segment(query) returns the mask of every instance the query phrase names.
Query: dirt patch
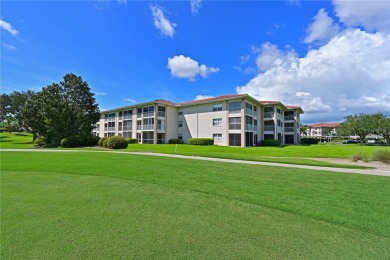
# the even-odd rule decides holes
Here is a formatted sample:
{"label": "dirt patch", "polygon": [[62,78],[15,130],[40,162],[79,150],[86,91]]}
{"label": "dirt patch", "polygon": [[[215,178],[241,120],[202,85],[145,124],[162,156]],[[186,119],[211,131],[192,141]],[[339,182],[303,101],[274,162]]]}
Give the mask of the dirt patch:
{"label": "dirt patch", "polygon": [[315,160],[333,163],[340,164],[354,165],[361,166],[369,167],[373,167],[378,170],[385,171],[390,171],[390,164],[387,164],[375,161],[367,162],[362,161],[354,162],[350,160],[352,159],[336,158],[310,158],[311,160]]}

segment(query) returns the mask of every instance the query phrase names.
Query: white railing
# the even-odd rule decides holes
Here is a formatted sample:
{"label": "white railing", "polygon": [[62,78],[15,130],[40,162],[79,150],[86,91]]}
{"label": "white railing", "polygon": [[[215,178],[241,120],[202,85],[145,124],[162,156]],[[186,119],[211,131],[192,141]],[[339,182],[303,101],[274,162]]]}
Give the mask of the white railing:
{"label": "white railing", "polygon": [[246,126],[245,130],[252,131],[253,131],[254,127],[254,125],[250,124],[246,124]]}
{"label": "white railing", "polygon": [[124,126],[123,129],[123,131],[132,131],[132,126]]}
{"label": "white railing", "polygon": [[166,126],[164,125],[158,124],[158,128],[156,129],[161,130],[166,130]]}
{"label": "white railing", "polygon": [[143,117],[153,117],[154,116],[154,112],[143,112]]}
{"label": "white railing", "polygon": [[115,127],[105,127],[105,131],[115,131]]}
{"label": "white railing", "polygon": [[166,116],[166,112],[162,111],[158,111],[158,117],[165,117]]}
{"label": "white railing", "polygon": [[294,127],[286,127],[284,128],[285,132],[294,132]]}
{"label": "white railing", "polygon": [[154,130],[154,124],[149,124],[151,125],[143,125],[143,130]]}
{"label": "white railing", "polygon": [[240,130],[241,128],[241,124],[229,124],[229,130]]}
{"label": "white railing", "polygon": [[294,120],[294,116],[292,115],[288,115],[290,116],[284,116],[284,120]]}
{"label": "white railing", "polygon": [[264,126],[264,131],[274,131],[274,126]]}
{"label": "white railing", "polygon": [[264,118],[272,118],[274,114],[274,112],[265,112],[264,114]]}
{"label": "white railing", "polygon": [[124,114],[123,119],[132,119],[132,115],[128,114],[130,115],[125,115]]}
{"label": "white railing", "polygon": [[229,114],[234,114],[241,113],[241,108],[236,108],[238,109],[229,109]]}

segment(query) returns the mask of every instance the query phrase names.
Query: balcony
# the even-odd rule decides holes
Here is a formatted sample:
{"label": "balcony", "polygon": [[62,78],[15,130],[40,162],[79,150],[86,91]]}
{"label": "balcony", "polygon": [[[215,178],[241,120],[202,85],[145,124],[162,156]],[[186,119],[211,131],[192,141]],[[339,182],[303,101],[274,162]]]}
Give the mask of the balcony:
{"label": "balcony", "polygon": [[149,124],[151,125],[143,125],[142,129],[145,131],[153,131],[154,129],[154,124]]}
{"label": "balcony", "polygon": [[287,115],[289,116],[284,116],[284,119],[285,121],[290,120],[294,120],[294,115]]}
{"label": "balcony", "polygon": [[241,108],[236,108],[238,109],[229,109],[229,114],[234,114],[241,113]]}
{"label": "balcony", "polygon": [[254,129],[254,125],[250,124],[246,124],[245,126],[245,130],[249,131],[253,131]]}
{"label": "balcony", "polygon": [[241,128],[241,124],[229,124],[229,130],[240,130]]}
{"label": "balcony", "polygon": [[162,111],[158,111],[158,117],[165,117],[166,116],[166,112]]}
{"label": "balcony", "polygon": [[265,112],[264,114],[264,118],[273,118],[274,112]]}
{"label": "balcony", "polygon": [[284,130],[286,132],[294,132],[294,127],[285,127]]}
{"label": "balcony", "polygon": [[105,127],[105,131],[114,132],[115,131],[115,127]]}
{"label": "balcony", "polygon": [[123,119],[127,120],[125,119],[132,119],[132,115],[128,114],[130,115],[125,115],[124,114]]}
{"label": "balcony", "polygon": [[158,124],[157,129],[158,130],[166,130],[166,126],[164,125]]}
{"label": "balcony", "polygon": [[152,112],[143,112],[143,117],[154,117],[154,111]]}
{"label": "balcony", "polygon": [[264,131],[274,131],[274,126],[272,125],[265,125],[264,127]]}
{"label": "balcony", "polygon": [[123,129],[123,131],[132,131],[132,126],[124,126]]}

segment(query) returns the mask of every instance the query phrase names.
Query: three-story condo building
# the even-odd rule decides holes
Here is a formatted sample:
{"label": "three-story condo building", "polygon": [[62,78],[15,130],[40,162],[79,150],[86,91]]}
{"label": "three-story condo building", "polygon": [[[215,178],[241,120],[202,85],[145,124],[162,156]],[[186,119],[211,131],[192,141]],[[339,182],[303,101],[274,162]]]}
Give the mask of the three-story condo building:
{"label": "three-story condo building", "polygon": [[300,143],[300,115],[304,112],[299,106],[286,106],[278,101],[259,101],[247,94],[236,94],[180,103],[175,103],[164,100],[156,100],[101,112],[101,119],[97,122],[93,132],[96,136],[105,137],[114,135],[137,139],[139,143],[156,144],[168,143],[168,139],[182,139],[186,144],[189,138],[213,138],[215,145],[230,146],[253,146],[265,139],[277,139],[283,144],[295,144]]}

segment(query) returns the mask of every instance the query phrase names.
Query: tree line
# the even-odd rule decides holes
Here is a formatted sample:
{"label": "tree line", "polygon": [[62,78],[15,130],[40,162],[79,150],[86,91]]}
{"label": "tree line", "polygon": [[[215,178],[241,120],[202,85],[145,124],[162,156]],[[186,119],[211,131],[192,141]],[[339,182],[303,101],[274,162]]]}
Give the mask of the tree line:
{"label": "tree line", "polygon": [[42,138],[46,146],[53,147],[58,146],[63,138],[77,135],[85,137],[90,136],[94,125],[100,118],[100,112],[93,94],[87,83],[79,76],[71,73],[65,75],[61,82],[52,84],[42,88],[42,90],[37,92],[30,91],[20,92],[15,91],[9,94],[2,94],[0,97],[0,120],[3,126],[9,131],[27,131],[32,133],[34,141],[38,137]]}

